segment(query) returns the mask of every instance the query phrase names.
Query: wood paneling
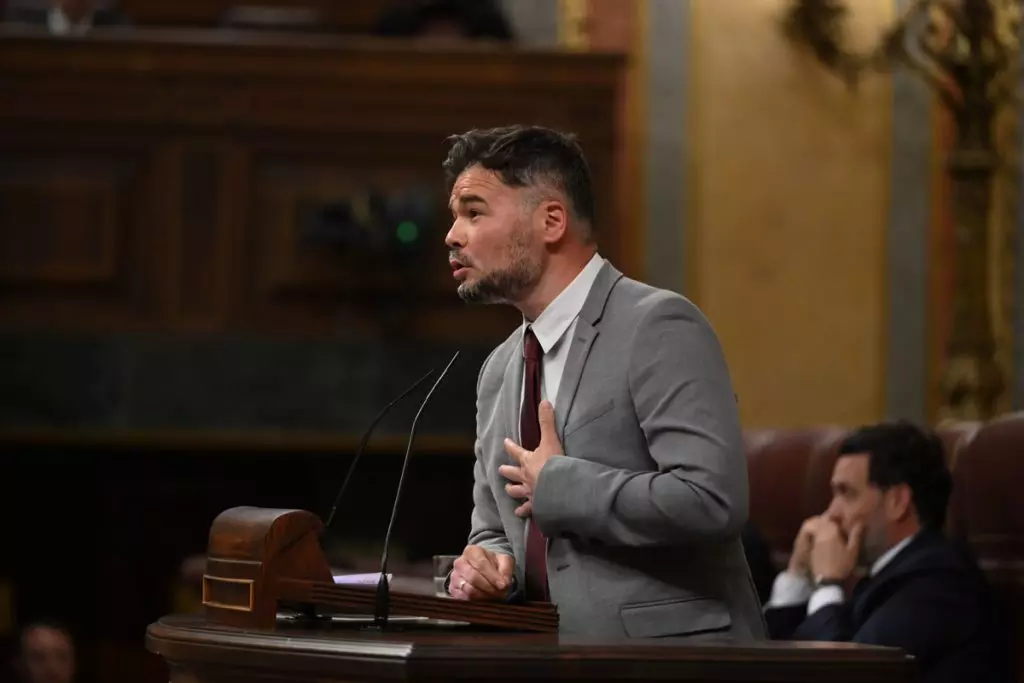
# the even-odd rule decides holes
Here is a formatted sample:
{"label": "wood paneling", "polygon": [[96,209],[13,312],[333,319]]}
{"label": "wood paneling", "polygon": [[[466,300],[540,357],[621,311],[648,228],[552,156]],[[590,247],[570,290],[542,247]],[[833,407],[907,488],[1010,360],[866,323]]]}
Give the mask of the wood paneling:
{"label": "wood paneling", "polygon": [[0,181],[0,201],[4,223],[18,228],[0,233],[0,282],[18,285],[61,283],[76,284],[106,284],[116,279],[116,255],[118,247],[118,204],[131,199],[123,195],[124,167],[105,163],[72,163],[68,160],[44,161],[6,159]]}
{"label": "wood paneling", "polygon": [[394,0],[365,0],[342,2],[327,0],[274,0],[270,2],[237,2],[233,0],[122,0],[117,4],[135,24],[147,26],[212,26],[217,24],[231,7],[246,5],[301,9],[312,9],[319,13],[328,26],[337,30],[349,32],[369,32],[383,9],[394,4]]}
{"label": "wood paneling", "polygon": [[[348,169],[328,164],[256,160],[251,177],[254,187],[252,195],[254,249],[259,251],[251,268],[256,287],[268,295],[293,293],[324,294],[366,293],[376,290],[393,291],[400,285],[413,285],[402,281],[406,272],[384,270],[366,253],[348,253],[331,248],[331,235],[312,235],[304,223],[312,219],[316,209],[334,202],[352,201],[357,211],[369,211],[369,191],[378,187],[384,192],[401,190],[423,182],[422,175],[412,171],[403,172],[400,166],[359,170],[355,163]],[[435,229],[445,218],[440,209],[445,205],[434,198]],[[437,264],[443,258],[436,248],[429,251]],[[442,271],[432,268],[435,274]]]}
{"label": "wood paneling", "polygon": [[55,127],[47,132],[6,127],[0,134],[0,306],[6,326],[45,326],[61,320],[81,320],[86,314],[93,328],[150,323],[160,298],[160,281],[149,268],[159,261],[158,233],[152,229],[153,196],[149,191],[156,170],[152,150],[113,136],[78,136],[74,130]]}
{"label": "wood paneling", "polygon": [[[487,341],[504,337],[514,316],[493,307],[466,309],[455,296],[442,245],[447,223],[440,168],[446,136],[469,128],[514,123],[540,123],[576,132],[589,155],[598,197],[610,199],[598,209],[602,251],[614,260],[623,252],[622,207],[615,206],[618,96],[624,60],[614,55],[525,52],[482,46],[452,46],[440,51],[374,41],[209,31],[136,30],[100,32],[81,39],[57,40],[12,29],[0,33],[0,88],[16,95],[0,99],[0,239],[1,325],[32,325],[61,330],[244,331],[270,334],[373,335],[395,325],[424,338]],[[370,193],[423,192],[435,206],[419,230],[423,247],[405,260],[389,253],[338,249],[328,238],[310,234],[310,216],[330,202],[358,204]],[[48,292],[43,309],[36,289]]]}

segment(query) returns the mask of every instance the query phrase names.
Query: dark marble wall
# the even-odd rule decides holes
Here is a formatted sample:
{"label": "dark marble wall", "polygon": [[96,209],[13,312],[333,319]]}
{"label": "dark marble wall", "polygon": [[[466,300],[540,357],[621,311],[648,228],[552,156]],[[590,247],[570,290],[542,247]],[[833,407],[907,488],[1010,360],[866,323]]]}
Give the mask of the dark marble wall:
{"label": "dark marble wall", "polygon": [[[245,338],[126,335],[97,336],[26,332],[0,335],[0,426],[7,492],[0,500],[0,532],[8,552],[0,553],[0,577],[10,578],[15,590],[15,619],[20,622],[42,616],[57,616],[71,624],[82,649],[84,681],[101,680],[120,657],[139,658],[138,667],[154,665],[142,649],[146,625],[174,609],[173,592],[186,557],[204,553],[210,522],[222,510],[237,505],[310,509],[325,519],[352,459],[351,449],[310,451],[288,441],[288,434],[312,434],[353,444],[379,410],[432,367],[441,371],[457,348],[453,345],[425,345],[402,339],[385,344]],[[490,346],[467,346],[421,417],[417,435],[439,437],[452,448],[414,450],[393,537],[392,569],[400,572],[416,563],[428,566],[431,554],[460,552],[468,533],[471,499],[476,378]],[[396,491],[406,436],[428,381],[382,422],[375,436],[389,438],[364,456],[323,546],[334,565],[365,571],[377,561]],[[243,435],[235,446],[203,447],[202,434],[221,430]],[[162,435],[200,435],[187,449]],[[100,444],[78,436],[86,432],[113,435]],[[273,447],[261,443],[261,433],[273,434]],[[137,438],[118,440],[118,434],[135,434]]]}
{"label": "dark marble wall", "polygon": [[[125,659],[123,667],[147,666],[159,673],[163,663],[148,660],[142,644],[147,625],[174,609],[174,588],[180,579],[183,559],[205,550],[210,521],[223,509],[237,505],[309,509],[325,518],[351,457],[342,453],[177,451],[161,449],[9,446],[5,455],[5,479],[9,492],[0,498],[0,531],[6,552],[0,553],[0,576],[9,577],[15,588],[15,612],[19,621],[54,615],[71,625],[81,649],[84,682],[106,680],[123,666],[107,659]],[[431,554],[460,552],[469,528],[473,458],[465,453],[437,453],[412,458],[393,538],[391,570],[402,572],[412,563],[429,564]],[[362,461],[351,488],[323,545],[335,566],[365,569],[378,559],[397,484],[401,453],[373,452]]]}

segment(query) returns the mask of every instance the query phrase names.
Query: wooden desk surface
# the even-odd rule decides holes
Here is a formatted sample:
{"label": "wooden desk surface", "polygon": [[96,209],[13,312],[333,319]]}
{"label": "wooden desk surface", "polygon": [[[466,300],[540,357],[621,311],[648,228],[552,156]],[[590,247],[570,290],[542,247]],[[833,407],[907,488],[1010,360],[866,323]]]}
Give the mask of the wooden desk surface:
{"label": "wooden desk surface", "polygon": [[402,625],[387,633],[347,626],[316,630],[285,626],[272,634],[207,625],[201,616],[167,616],[147,629],[147,649],[162,656],[171,665],[171,681],[198,681],[205,683],[242,679],[256,669],[271,679],[361,681],[401,678],[413,680],[496,679],[562,680],[581,679],[777,681],[881,682],[911,680],[912,662],[899,650],[843,644],[765,642],[743,647],[711,642],[698,645],[684,639],[616,641],[583,637],[491,632],[455,626]]}

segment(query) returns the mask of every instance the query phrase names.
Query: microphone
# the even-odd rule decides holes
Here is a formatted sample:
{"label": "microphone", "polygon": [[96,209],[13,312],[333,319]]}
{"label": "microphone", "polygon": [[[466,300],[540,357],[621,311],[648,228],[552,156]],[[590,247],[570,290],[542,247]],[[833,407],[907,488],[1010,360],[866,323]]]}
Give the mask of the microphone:
{"label": "microphone", "polygon": [[353,474],[367,444],[376,426],[391,409],[411,393],[430,377],[436,371],[432,368],[401,394],[382,409],[370,424],[363,436],[351,463],[343,483],[338,492],[324,528],[325,535],[330,526],[336,513],[339,504],[349,484]]}
{"label": "microphone", "polygon": [[376,606],[374,620],[376,626],[383,629],[387,625],[389,609],[389,585],[387,577],[387,568],[389,544],[403,489],[404,481],[409,463],[418,420],[433,394],[458,357],[460,352],[456,351],[421,403],[413,421],[410,430],[401,471],[394,500],[393,509],[385,537],[380,569],[380,578],[378,582],[375,602]]}

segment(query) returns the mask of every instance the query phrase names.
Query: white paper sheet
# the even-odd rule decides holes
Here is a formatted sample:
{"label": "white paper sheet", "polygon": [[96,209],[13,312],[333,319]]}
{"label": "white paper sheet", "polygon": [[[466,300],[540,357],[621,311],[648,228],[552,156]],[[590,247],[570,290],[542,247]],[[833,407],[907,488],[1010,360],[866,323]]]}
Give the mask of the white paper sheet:
{"label": "white paper sheet", "polygon": [[[378,571],[374,573],[350,574],[341,574],[332,576],[335,584],[350,585],[356,585],[377,586],[381,575]],[[389,584],[393,579],[393,575],[388,573],[387,577]]]}

